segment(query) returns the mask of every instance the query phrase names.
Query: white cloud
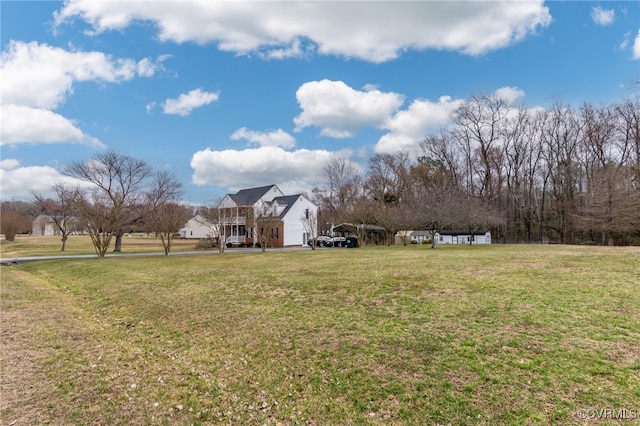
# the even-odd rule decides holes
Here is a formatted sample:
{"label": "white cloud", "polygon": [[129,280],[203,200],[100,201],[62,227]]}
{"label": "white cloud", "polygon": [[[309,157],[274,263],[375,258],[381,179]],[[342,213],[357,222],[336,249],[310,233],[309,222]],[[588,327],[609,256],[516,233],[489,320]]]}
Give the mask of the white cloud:
{"label": "white cloud", "polygon": [[269,49],[265,52],[259,52],[259,56],[265,59],[274,59],[299,58],[308,54],[302,47],[301,40],[295,39],[288,45],[286,45],[281,48],[277,48]]}
{"label": "white cloud", "polygon": [[0,164],[0,176],[1,188],[0,199],[5,200],[15,199],[26,200],[32,198],[32,192],[41,193],[46,196],[52,196],[52,186],[56,183],[63,183],[72,186],[86,186],[87,184],[67,176],[62,175],[57,169],[49,166],[30,166],[20,167],[19,161],[14,159],[4,159]]}
{"label": "white cloud", "polygon": [[152,77],[160,70],[164,69],[162,63],[166,59],[171,56],[163,55],[153,62],[150,58],[144,58],[137,62],[137,75],[141,77]]}
{"label": "white cloud", "polygon": [[605,26],[610,25],[614,22],[615,18],[615,11],[611,9],[603,9],[599,6],[594,6],[596,7],[592,7],[591,13],[591,17],[594,22],[598,25]]}
{"label": "white cloud", "polygon": [[509,104],[513,104],[517,100],[521,98],[525,95],[524,91],[516,87],[511,87],[508,86],[497,89],[494,93],[494,97],[495,96],[502,99]]}
{"label": "white cloud", "polygon": [[336,153],[324,150],[312,150],[302,149],[291,151],[287,151],[279,147],[263,146],[258,148],[239,150],[230,150],[216,151],[208,148],[197,152],[192,156],[191,165],[193,171],[192,180],[194,184],[203,186],[208,185],[237,190],[244,188],[260,186],[271,183],[277,183],[282,190],[309,191],[315,187],[323,184],[325,180],[322,168],[335,155],[344,155],[344,153]]}
{"label": "white cloud", "polygon": [[15,168],[19,167],[20,163],[18,160],[14,159],[2,159],[4,160],[0,160],[0,169],[7,170],[15,169]]}
{"label": "white cloud", "polygon": [[276,147],[291,148],[295,146],[295,138],[288,133],[281,129],[278,129],[274,131],[267,132],[251,131],[244,127],[235,131],[231,136],[231,140],[238,140],[243,139],[263,147]]}
{"label": "white cloud", "polygon": [[411,104],[408,109],[400,111],[388,120],[384,127],[391,131],[381,137],[375,147],[375,151],[381,153],[391,153],[401,151],[413,151],[417,150],[421,141],[426,137],[429,132],[436,130],[442,126],[446,125],[450,118],[450,114],[461,104],[462,100],[453,100],[447,96],[438,98],[438,102],[432,102],[428,100],[414,100]]}
{"label": "white cloud", "polygon": [[145,107],[147,114],[151,114],[154,108],[156,107],[157,103],[155,102],[149,102]]}
{"label": "white cloud", "polygon": [[73,92],[75,84],[79,82],[92,81],[117,83],[130,80],[137,76],[149,77],[162,68],[161,64],[168,56],[163,56],[154,61],[148,58],[137,61],[127,58],[114,58],[101,52],[68,51],[61,48],[35,42],[26,43],[11,40],[0,56],[0,90],[2,94],[2,124],[0,145],[13,145],[23,143],[73,143],[101,147],[105,147],[99,140],[83,133],[73,121],[54,112]]}
{"label": "white cloud", "polygon": [[302,56],[311,51],[326,55],[335,55],[375,62],[382,62],[394,59],[407,50],[442,49],[460,51],[466,54],[478,55],[516,43],[537,30],[550,24],[552,16],[542,0],[519,2],[508,1],[440,2],[400,2],[391,1],[369,2],[237,2],[198,0],[175,2],[155,2],[151,8],[144,0],[122,2],[83,0],[68,0],[54,16],[56,26],[79,17],[89,23],[95,33],[111,30],[122,30],[136,21],[151,21],[158,27],[158,39],[163,41],[209,43],[217,43],[218,49],[244,54],[256,53],[267,58]]}
{"label": "white cloud", "polygon": [[635,38],[632,48],[632,55],[633,59],[640,59],[640,31],[639,29],[638,33]]}
{"label": "white cloud", "polygon": [[57,109],[73,91],[73,87],[76,82],[90,81],[115,82],[128,81],[137,76],[151,77],[162,65],[147,58],[137,62],[131,58],[117,59],[100,52],[70,51],[35,42],[27,43],[11,40],[0,57],[0,77],[2,93],[2,103],[29,106],[50,109]]}
{"label": "white cloud", "polygon": [[65,143],[72,143],[104,148],[106,146],[97,139],[87,135],[75,126],[73,122],[58,114],[46,109],[12,105],[2,105],[0,109],[1,113],[0,122],[0,145],[14,145],[28,143],[48,144]]}
{"label": "white cloud", "polygon": [[[188,93],[182,94],[177,98],[173,99],[167,99],[163,105],[163,111],[165,114],[187,116],[195,109],[211,103],[219,99],[219,93],[215,92],[206,92],[199,88],[189,91]],[[149,112],[149,105],[147,105],[147,109]]]}
{"label": "white cloud", "polygon": [[[400,151],[417,152],[420,144],[427,135],[449,124],[452,114],[465,100],[454,100],[448,96],[442,96],[436,102],[420,99],[414,100],[406,110],[399,111],[387,121],[384,128],[391,131],[380,138],[374,148],[377,153],[394,153]],[[524,91],[515,87],[503,87],[496,90],[492,95],[504,99],[507,103],[512,104],[518,99],[524,96]]]}
{"label": "white cloud", "polygon": [[321,80],[304,83],[296,92],[296,97],[299,105],[303,111],[294,120],[297,132],[308,126],[320,127],[322,135],[338,138],[352,137],[358,129],[364,126],[381,127],[385,122],[403,103],[403,96],[396,93],[384,93],[378,90],[357,91],[340,81]]}

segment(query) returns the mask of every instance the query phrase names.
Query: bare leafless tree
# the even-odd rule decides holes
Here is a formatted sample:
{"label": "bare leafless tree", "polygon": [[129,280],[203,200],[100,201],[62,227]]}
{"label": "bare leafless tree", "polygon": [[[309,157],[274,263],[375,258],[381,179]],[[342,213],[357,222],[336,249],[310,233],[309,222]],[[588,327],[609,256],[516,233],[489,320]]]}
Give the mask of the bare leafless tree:
{"label": "bare leafless tree", "polygon": [[437,243],[435,238],[435,234],[444,229],[449,228],[459,222],[459,217],[461,209],[460,199],[461,197],[460,192],[454,187],[426,186],[415,193],[412,203],[412,210],[414,214],[414,222],[417,229],[429,230],[431,244],[431,248],[435,248]]}
{"label": "bare leafless tree", "polygon": [[266,252],[267,247],[271,247],[274,241],[281,237],[282,227],[282,221],[271,212],[265,211],[257,214],[256,219],[258,234],[257,236],[262,252]]}
{"label": "bare leafless tree", "polygon": [[200,216],[204,219],[200,223],[211,228],[211,237],[214,241],[215,246],[218,248],[219,253],[224,253],[226,236],[224,232],[224,225],[225,221],[222,215],[223,212],[217,207],[201,207],[198,211]]}
{"label": "bare leafless tree", "polygon": [[632,178],[636,186],[640,191],[640,97],[637,97],[633,100],[629,99],[615,106],[615,110],[617,118],[618,126],[620,149],[626,164],[632,169]]}
{"label": "bare leafless tree", "polygon": [[490,228],[496,228],[504,223],[504,219],[500,212],[496,211],[489,203],[479,196],[471,196],[467,195],[457,200],[458,208],[456,218],[458,227],[467,231],[471,237],[468,244],[473,245],[474,237],[479,230]]}
{"label": "bare leafless tree", "polygon": [[450,131],[454,141],[458,144],[460,150],[464,153],[465,165],[466,186],[472,195],[479,195],[486,200],[491,200],[496,196],[497,184],[494,178],[496,171],[492,159],[501,142],[501,129],[510,109],[508,103],[501,97],[493,95],[485,95],[481,96],[474,96],[460,105],[453,115],[452,120],[454,126]]}
{"label": "bare leafless tree", "polygon": [[318,213],[307,208],[300,218],[303,228],[307,236],[308,243],[312,250],[315,250],[318,234]]}
{"label": "bare leafless tree", "polygon": [[352,161],[345,157],[339,156],[331,159],[323,169],[328,185],[327,189],[318,189],[313,193],[315,194],[314,201],[319,205],[319,225],[323,225],[326,223],[335,224],[340,223],[345,221],[347,216],[351,214],[356,201],[362,194],[362,178],[357,167]]}
{"label": "bare leafless tree", "polygon": [[369,170],[365,184],[366,190],[370,197],[385,204],[394,203],[402,203],[410,188],[409,175],[411,164],[411,160],[408,153],[404,152],[400,152],[393,154],[386,154],[380,153],[376,154],[370,159]]}
{"label": "bare leafless tree", "polygon": [[576,226],[583,231],[592,232],[600,236],[600,243],[604,245],[613,245],[616,237],[622,240],[627,234],[640,231],[640,192],[633,187],[629,171],[626,167],[622,167],[609,163],[595,172],[591,179],[589,191],[581,194],[582,204],[576,216]]}
{"label": "bare leafless tree", "polygon": [[32,221],[37,215],[28,203],[22,202],[11,202],[7,201],[1,203],[0,210],[0,232],[5,235],[5,240],[9,242],[15,242],[15,237],[19,234],[31,232]]}
{"label": "bare leafless tree", "polygon": [[65,250],[67,240],[69,235],[73,232],[78,230],[78,221],[73,202],[77,189],[66,186],[63,184],[59,183],[53,185],[53,191],[55,194],[55,198],[46,198],[41,194],[33,193],[35,203],[44,215],[49,216],[60,233],[61,237],[61,251]]}
{"label": "bare leafless tree", "polygon": [[90,191],[77,190],[74,194],[73,200],[75,212],[77,212],[81,225],[90,236],[96,254],[100,257],[104,257],[110,245],[114,232],[121,224],[119,214],[105,195],[94,189]]}
{"label": "bare leafless tree", "polygon": [[540,148],[540,134],[542,120],[539,119],[539,114],[521,106],[515,114],[507,119],[507,123],[504,129],[505,149],[504,176],[505,174],[506,198],[502,205],[506,213],[506,235],[517,241],[532,242],[534,230],[539,228],[539,205],[537,197],[539,186],[539,174],[542,152]]}
{"label": "bare leafless tree", "polygon": [[561,243],[573,243],[575,227],[573,222],[576,211],[576,196],[580,189],[581,170],[579,162],[577,161],[579,144],[582,137],[583,125],[574,112],[570,107],[556,102],[551,110],[547,112],[544,127],[541,133],[543,148],[543,156],[548,179],[550,198],[547,198],[548,208],[546,208],[545,226],[556,232]]}
{"label": "bare leafless tree", "polygon": [[174,237],[190,218],[191,211],[179,202],[182,192],[182,185],[174,175],[165,171],[161,171],[156,174],[150,189],[146,191],[145,196],[144,215],[155,233],[160,236],[166,256],[169,254]]}
{"label": "bare leafless tree", "polygon": [[146,180],[151,176],[151,168],[145,161],[136,159],[124,154],[112,150],[95,154],[88,162],[74,162],[65,170],[68,175],[86,182],[93,184],[93,188],[85,192],[77,192],[76,197],[78,211],[82,219],[89,228],[87,229],[92,238],[95,250],[99,257],[104,257],[113,236],[117,236],[114,251],[121,251],[121,240],[125,227],[141,216],[141,210],[144,206],[143,191]]}
{"label": "bare leafless tree", "polygon": [[169,255],[174,237],[189,219],[191,211],[185,206],[177,202],[172,201],[168,201],[156,207],[149,215],[149,221],[151,228],[160,238],[164,249],[165,255]]}

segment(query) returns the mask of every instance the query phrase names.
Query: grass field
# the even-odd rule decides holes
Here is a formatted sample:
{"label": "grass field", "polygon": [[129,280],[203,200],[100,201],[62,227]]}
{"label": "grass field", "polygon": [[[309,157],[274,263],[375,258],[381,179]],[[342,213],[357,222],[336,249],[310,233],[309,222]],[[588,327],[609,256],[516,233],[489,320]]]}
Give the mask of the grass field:
{"label": "grass field", "polygon": [[[90,238],[86,236],[77,236],[71,235],[68,239],[64,252],[61,252],[61,240],[59,236],[46,236],[42,237],[26,236],[17,236],[15,241],[10,243],[5,240],[0,240],[0,257],[7,258],[37,256],[54,256],[95,254]],[[140,235],[123,236],[122,253],[148,253],[153,252],[164,253],[163,245],[159,238],[148,237]],[[173,239],[171,252],[194,250],[197,244],[197,240],[189,239]],[[114,242],[112,239],[111,246],[110,253],[113,247]]]}
{"label": "grass field", "polygon": [[404,424],[426,425],[567,424],[637,424],[640,413],[640,248],[493,245],[489,246],[442,246],[434,250],[419,246],[255,253],[229,252],[224,254],[137,258],[67,259],[3,267],[0,299],[2,351],[0,418],[2,424],[152,425],[195,424],[271,425]]}

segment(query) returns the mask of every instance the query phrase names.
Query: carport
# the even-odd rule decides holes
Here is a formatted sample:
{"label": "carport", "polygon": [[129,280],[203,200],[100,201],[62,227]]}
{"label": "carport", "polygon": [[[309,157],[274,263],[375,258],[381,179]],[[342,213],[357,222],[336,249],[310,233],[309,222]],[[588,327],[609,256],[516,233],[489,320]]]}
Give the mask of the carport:
{"label": "carport", "polygon": [[[360,224],[356,225],[351,223],[340,223],[342,224],[332,226],[331,231],[333,235],[339,235],[347,238],[346,244],[349,245],[348,237],[353,236],[357,237],[361,242],[365,242],[368,244],[384,244],[385,242],[386,233],[385,229],[377,225],[365,224]],[[352,246],[358,247],[358,240],[352,240]]]}

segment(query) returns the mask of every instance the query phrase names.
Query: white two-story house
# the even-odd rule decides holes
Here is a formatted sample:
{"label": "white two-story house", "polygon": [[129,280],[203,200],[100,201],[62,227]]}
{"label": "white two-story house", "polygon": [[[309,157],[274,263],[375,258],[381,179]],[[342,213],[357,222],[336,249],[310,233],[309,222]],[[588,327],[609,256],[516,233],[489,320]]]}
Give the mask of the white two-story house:
{"label": "white two-story house", "polygon": [[274,184],[262,187],[243,189],[234,194],[226,194],[218,205],[221,219],[221,235],[225,235],[227,243],[242,246],[251,246],[259,241],[259,236],[268,231],[271,246],[276,247],[299,246],[306,245],[310,239],[317,234],[317,206],[302,194],[286,195]]}

